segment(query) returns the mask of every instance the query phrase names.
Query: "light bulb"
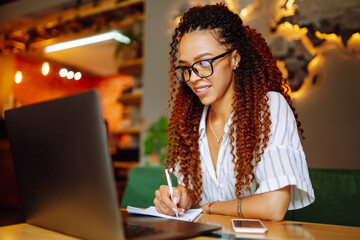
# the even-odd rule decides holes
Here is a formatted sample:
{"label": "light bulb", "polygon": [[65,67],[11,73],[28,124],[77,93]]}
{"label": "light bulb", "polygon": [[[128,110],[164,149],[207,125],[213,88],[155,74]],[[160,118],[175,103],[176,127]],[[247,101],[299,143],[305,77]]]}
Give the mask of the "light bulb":
{"label": "light bulb", "polygon": [[59,71],[59,75],[62,77],[66,77],[68,72],[69,71],[65,68],[63,68]]}
{"label": "light bulb", "polygon": [[82,75],[80,72],[76,72],[74,76],[75,81],[76,80],[80,80],[82,76]]}
{"label": "light bulb", "polygon": [[48,62],[44,62],[42,66],[42,73],[45,77],[49,72],[50,70],[50,66]]}
{"label": "light bulb", "polygon": [[22,79],[23,75],[22,77],[22,72],[21,71],[17,71],[15,75],[15,81],[17,84],[21,83]]}
{"label": "light bulb", "polygon": [[70,79],[72,79],[74,76],[74,72],[73,71],[69,71],[67,74],[67,78]]}

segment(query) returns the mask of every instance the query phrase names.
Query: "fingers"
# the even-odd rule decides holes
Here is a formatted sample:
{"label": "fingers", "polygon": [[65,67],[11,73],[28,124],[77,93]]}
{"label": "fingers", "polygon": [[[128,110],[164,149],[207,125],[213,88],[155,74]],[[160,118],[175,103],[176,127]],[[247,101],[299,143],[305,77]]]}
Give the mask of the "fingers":
{"label": "fingers", "polygon": [[172,216],[175,216],[175,212],[171,210],[166,206],[162,203],[162,199],[155,198],[154,201],[155,207],[158,212],[164,214]]}
{"label": "fingers", "polygon": [[177,214],[182,216],[184,214],[185,210],[179,203],[182,201],[183,196],[184,196],[180,190],[177,187],[173,189],[173,196],[172,201],[176,207],[177,208],[172,209],[173,211],[177,213]]}
{"label": "fingers", "polygon": [[180,198],[181,200],[181,195],[182,195],[180,190],[176,187],[174,188],[173,189],[173,197],[172,201],[176,207],[179,203]]}
{"label": "fingers", "polygon": [[175,216],[175,212],[177,212],[179,214],[181,214],[177,208],[176,204],[170,199],[170,192],[168,186],[164,185],[161,185],[159,189],[155,191],[155,196],[154,203],[156,208],[159,213],[167,214],[168,215]]}
{"label": "fingers", "polygon": [[189,195],[188,194],[186,188],[180,185],[178,185],[176,189],[175,191],[174,189],[174,196],[179,196],[179,201],[177,205],[180,208],[184,210],[187,210],[191,208],[192,206],[192,202]]}

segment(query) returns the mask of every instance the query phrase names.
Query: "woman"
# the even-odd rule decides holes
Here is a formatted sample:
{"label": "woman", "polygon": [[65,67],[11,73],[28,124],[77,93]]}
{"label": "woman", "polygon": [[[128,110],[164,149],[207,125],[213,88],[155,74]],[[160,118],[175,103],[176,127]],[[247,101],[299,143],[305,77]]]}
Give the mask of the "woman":
{"label": "woman", "polygon": [[170,96],[169,105],[172,109],[168,130],[169,140],[166,165],[178,178],[179,184],[173,191],[172,200],[167,186],[162,186],[155,193],[154,203],[158,212],[170,215],[180,214],[188,208],[201,206],[204,213],[229,215],[247,218],[281,221],[288,210],[296,209],[306,206],[314,201],[314,195],[308,173],[305,157],[298,134],[303,132],[287,91],[289,89],[264,39],[252,29],[243,25],[239,16],[231,11],[223,4],[217,4],[190,8],[183,16],[172,38],[170,57]]}

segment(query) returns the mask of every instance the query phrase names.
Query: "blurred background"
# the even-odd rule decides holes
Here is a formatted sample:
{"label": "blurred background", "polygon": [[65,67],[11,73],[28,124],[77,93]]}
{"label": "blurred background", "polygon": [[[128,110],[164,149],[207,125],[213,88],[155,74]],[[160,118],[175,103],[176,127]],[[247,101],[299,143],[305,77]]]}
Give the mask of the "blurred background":
{"label": "blurred background", "polygon": [[357,151],[360,147],[359,107],[360,98],[360,0],[230,0],[226,1],[164,0],[5,0],[0,3],[0,215],[16,210],[19,204],[9,145],[4,125],[4,110],[61,97],[96,88],[100,93],[104,117],[108,125],[110,149],[113,158],[120,200],[126,182],[128,169],[137,165],[158,165],[163,163],[166,144],[167,116],[165,110],[168,98],[169,43],[172,32],[182,14],[191,6],[207,3],[224,2],[234,11],[239,13],[245,23],[260,32],[267,41],[284,75],[289,79],[295,106],[304,129],[306,139],[303,143],[309,167],[313,168],[360,169],[360,161]]}

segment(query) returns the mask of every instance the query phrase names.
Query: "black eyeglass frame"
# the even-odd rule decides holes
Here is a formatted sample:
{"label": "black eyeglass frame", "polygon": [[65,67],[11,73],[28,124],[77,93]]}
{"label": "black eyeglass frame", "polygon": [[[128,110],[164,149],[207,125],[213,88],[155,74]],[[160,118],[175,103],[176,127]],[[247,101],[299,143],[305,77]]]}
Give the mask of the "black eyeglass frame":
{"label": "black eyeglass frame", "polygon": [[[230,50],[213,58],[200,60],[194,63],[190,66],[179,66],[175,67],[175,71],[178,69],[186,69],[189,73],[189,79],[185,81],[178,78],[177,74],[176,77],[179,82],[188,82],[191,78],[191,69],[198,77],[203,78],[205,78],[210,76],[212,75],[214,71],[213,66],[213,62],[216,60],[221,58],[225,56],[233,51],[233,49],[230,49]],[[208,61],[210,64],[211,68],[211,72],[209,75],[205,76],[203,76],[199,75],[199,73],[195,67],[194,69],[194,65],[197,64],[203,61]]]}

